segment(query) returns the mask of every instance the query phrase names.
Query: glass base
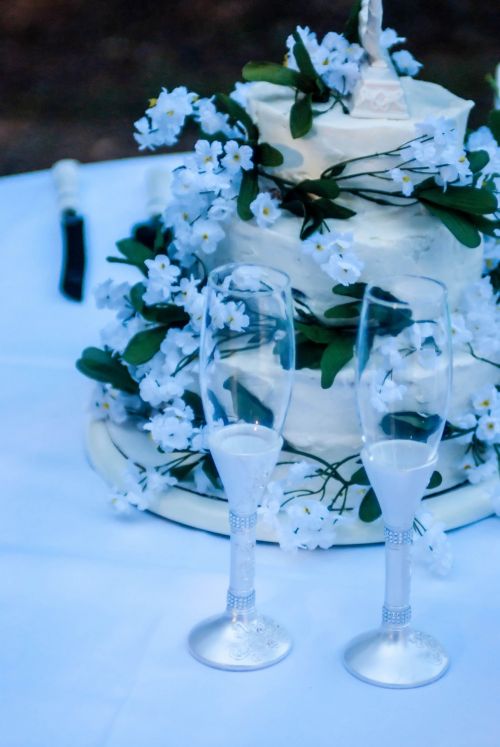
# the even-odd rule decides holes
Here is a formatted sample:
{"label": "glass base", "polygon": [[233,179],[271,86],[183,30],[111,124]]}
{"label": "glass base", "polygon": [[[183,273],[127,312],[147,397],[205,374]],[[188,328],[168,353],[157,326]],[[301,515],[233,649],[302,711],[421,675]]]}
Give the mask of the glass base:
{"label": "glass base", "polygon": [[247,614],[226,612],[226,613],[212,617],[198,624],[191,632],[188,639],[190,653],[201,663],[220,669],[236,671],[245,671],[261,669],[277,663],[287,656],[292,647],[292,638],[280,625],[270,618],[256,614]]}
{"label": "glass base", "polygon": [[392,688],[411,688],[429,684],[440,678],[448,670],[449,658],[437,640],[408,626],[400,629],[381,628],[361,635],[352,640],[345,649],[343,658],[346,669],[357,678],[374,685]]}

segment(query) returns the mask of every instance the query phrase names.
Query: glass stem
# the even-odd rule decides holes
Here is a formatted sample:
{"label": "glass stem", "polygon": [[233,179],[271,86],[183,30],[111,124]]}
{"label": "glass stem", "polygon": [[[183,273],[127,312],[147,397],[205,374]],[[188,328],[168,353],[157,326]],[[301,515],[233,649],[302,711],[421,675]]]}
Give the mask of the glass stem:
{"label": "glass stem", "polygon": [[257,513],[247,514],[237,513],[229,510],[230,535],[230,581],[227,596],[227,611],[234,617],[247,617],[255,612],[255,593],[254,588],[255,566],[255,552]]}
{"label": "glass stem", "polygon": [[413,530],[412,526],[405,530],[385,526],[384,532],[385,536],[385,551],[386,573],[385,598],[383,609],[382,622],[385,628],[391,630],[398,630],[409,625],[411,618],[410,593],[410,558]]}

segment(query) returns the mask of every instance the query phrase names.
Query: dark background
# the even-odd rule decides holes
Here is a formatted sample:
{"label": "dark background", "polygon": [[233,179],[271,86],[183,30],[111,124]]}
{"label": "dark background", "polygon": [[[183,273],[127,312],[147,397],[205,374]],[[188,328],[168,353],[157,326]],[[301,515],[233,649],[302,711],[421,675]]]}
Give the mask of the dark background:
{"label": "dark background", "polygon": [[[308,25],[320,35],[330,30],[342,31],[352,0],[286,0],[187,0],[176,2],[153,0],[4,0],[0,17],[0,173],[4,174],[46,168],[61,157],[74,157],[84,162],[136,155],[138,150],[132,137],[133,121],[142,115],[149,98],[157,95],[161,86],[171,87],[182,84],[202,94],[231,89],[244,63],[251,59],[282,60],[286,37],[297,24]],[[422,78],[441,83],[459,95],[477,101],[470,123],[476,127],[484,121],[492,100],[492,93],[485,81],[486,73],[492,73],[500,57],[497,41],[500,30],[498,1],[474,0],[386,0],[384,26],[391,26],[410,40],[406,46],[424,65]],[[177,148],[189,148],[192,136],[187,135]]]}

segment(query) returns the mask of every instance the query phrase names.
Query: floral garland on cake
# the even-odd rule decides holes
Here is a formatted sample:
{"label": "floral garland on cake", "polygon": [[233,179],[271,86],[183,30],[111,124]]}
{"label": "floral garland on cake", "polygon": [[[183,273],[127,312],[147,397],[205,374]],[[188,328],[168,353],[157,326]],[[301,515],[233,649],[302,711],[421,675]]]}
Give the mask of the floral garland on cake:
{"label": "floral garland on cake", "polygon": [[[302,137],[323,112],[334,106],[345,106],[358,80],[365,53],[356,41],[352,20],[344,35],[329,32],[320,42],[309,29],[299,28],[288,38],[286,64],[248,63],[233,93],[203,98],[183,87],[162,91],[135,124],[135,137],[141,150],[174,145],[189,119],[199,126],[201,137],[173,174],[170,201],[161,219],[136,228],[132,237],[116,243],[120,256],[108,260],[133,265],[142,278],[135,284],[106,281],[96,289],[97,306],[113,310],[117,318],[101,331],[102,348],[86,348],[77,364],[81,372],[99,382],[92,401],[93,417],[119,423],[130,422],[150,433],[160,455],[172,457],[160,466],[150,469],[129,460],[125,488],[113,492],[113,503],[118,509],[151,507],[163,490],[180,482],[210,499],[221,499],[221,486],[205,440],[205,425],[200,397],[196,392],[197,356],[207,274],[203,258],[215,252],[231,219],[254,220],[261,229],[272,225],[285,210],[301,218],[301,247],[335,283],[334,294],[346,297],[346,302],[325,310],[324,318],[344,321],[333,328],[312,313],[304,296],[296,291],[297,367],[321,368],[321,387],[330,388],[337,374],[351,358],[364,283],[358,281],[364,266],[355,253],[355,238],[349,230],[338,232],[327,225],[328,218],[348,220],[355,212],[337,201],[347,193],[378,204],[405,206],[420,202],[467,247],[477,247],[485,236],[485,277],[467,288],[451,323],[456,347],[499,368],[498,297],[500,286],[497,191],[500,187],[500,112],[493,112],[488,125],[469,136],[465,147],[444,119],[427,120],[418,125],[415,138],[393,150],[336,164],[314,179],[292,184],[272,171],[284,161],[279,150],[260,140],[258,129],[246,109],[246,94],[253,81],[262,80],[293,88],[296,96],[289,115],[292,137]],[[371,522],[381,513],[357,453],[333,464],[285,444],[290,459],[286,475],[270,484],[259,513],[275,528],[282,547],[329,547],[334,543],[337,522],[350,516],[349,495],[362,496],[358,517]],[[474,394],[469,411],[445,428],[444,438],[459,439],[464,445],[463,476],[473,484],[493,474],[500,464],[500,387],[491,386]],[[426,513],[415,522],[424,556],[442,573],[450,566],[450,553],[440,526],[433,525]],[[211,312],[222,328],[245,329],[245,314],[234,304],[220,304]],[[392,60],[400,74],[416,74],[421,67],[407,51],[392,52]],[[393,167],[364,171],[363,161],[379,156],[392,157]],[[406,40],[387,28],[381,38],[388,50]],[[374,177],[380,186],[369,188],[351,186],[355,175]],[[357,162],[358,173],[343,175],[347,166]],[[438,487],[442,478],[435,472],[429,487]],[[333,497],[327,493],[333,479],[339,487]],[[499,494],[491,497],[500,505]]]}

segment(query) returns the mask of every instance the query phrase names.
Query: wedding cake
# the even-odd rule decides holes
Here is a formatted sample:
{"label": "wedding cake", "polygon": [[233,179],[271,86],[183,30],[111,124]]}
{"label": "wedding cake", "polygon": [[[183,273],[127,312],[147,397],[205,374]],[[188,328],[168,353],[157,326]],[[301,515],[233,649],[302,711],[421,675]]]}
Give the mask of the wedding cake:
{"label": "wedding cake", "polygon": [[[286,64],[250,63],[243,70],[245,81],[230,95],[203,99],[181,87],[161,93],[136,124],[136,138],[142,149],[174,144],[187,117],[199,123],[202,137],[171,178],[171,198],[158,226],[138,228],[133,238],[118,242],[122,261],[142,270],[135,284],[106,282],[97,291],[98,304],[116,310],[117,322],[103,330],[103,348],[87,348],[78,364],[81,371],[99,381],[88,445],[92,461],[116,487],[115,505],[131,503],[193,525],[225,532],[227,525],[223,497],[211,457],[205,447],[203,415],[196,382],[199,327],[207,270],[227,262],[271,265],[289,274],[296,304],[297,359],[292,400],[285,427],[285,452],[261,508],[260,538],[279,539],[282,544],[309,547],[382,539],[378,505],[359,460],[361,441],[355,406],[353,347],[363,288],[399,273],[430,276],[447,285],[455,344],[453,396],[438,465],[428,490],[430,510],[450,528],[492,513],[490,493],[497,481],[496,464],[500,449],[500,401],[498,397],[498,256],[495,190],[498,186],[498,116],[463,143],[471,104],[435,84],[412,79],[420,66],[407,51],[389,51],[403,40],[391,29],[382,30],[381,3],[362,0],[359,19],[342,34],[329,33],[320,42],[310,30],[298,28],[288,40]],[[402,413],[401,427],[419,428],[418,418]]]}

